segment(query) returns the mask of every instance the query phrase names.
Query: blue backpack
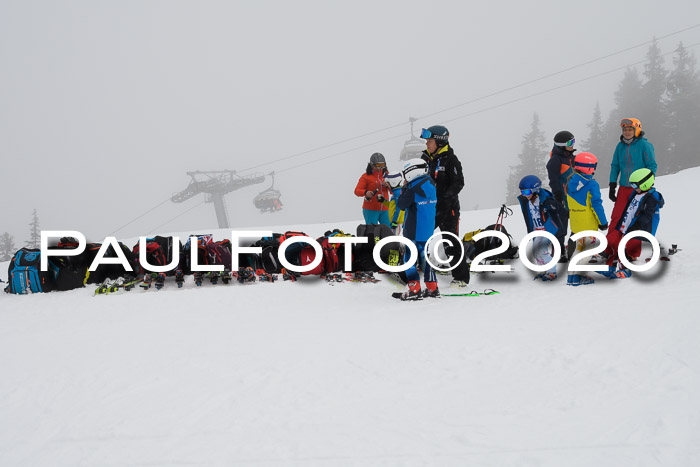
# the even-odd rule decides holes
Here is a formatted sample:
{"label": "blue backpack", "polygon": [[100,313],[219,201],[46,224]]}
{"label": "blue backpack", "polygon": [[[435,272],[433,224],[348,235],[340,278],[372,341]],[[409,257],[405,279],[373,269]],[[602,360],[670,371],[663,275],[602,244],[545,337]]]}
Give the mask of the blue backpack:
{"label": "blue backpack", "polygon": [[34,249],[23,248],[17,251],[10,262],[8,273],[8,286],[5,292],[16,294],[22,294],[44,292],[49,292],[53,290],[54,281],[58,272],[58,268],[49,259],[48,266],[48,271],[40,271],[40,250]]}

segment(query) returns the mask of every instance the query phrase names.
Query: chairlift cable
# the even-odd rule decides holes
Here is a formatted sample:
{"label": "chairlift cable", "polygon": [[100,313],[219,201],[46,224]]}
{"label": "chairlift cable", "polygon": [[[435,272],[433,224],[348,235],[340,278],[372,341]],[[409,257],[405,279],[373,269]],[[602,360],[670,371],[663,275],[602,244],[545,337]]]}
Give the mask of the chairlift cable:
{"label": "chairlift cable", "polygon": [[[652,43],[654,39],[605,55],[601,57],[578,64],[513,86],[479,97],[463,103],[415,118],[414,121],[424,119],[430,117],[501,94],[569,71],[609,58]],[[248,171],[263,166],[294,158],[334,146],[379,133],[405,125],[405,121],[380,129],[308,150],[252,166],[242,170],[240,172]],[[700,27],[700,23],[692,26],[670,33],[655,39],[659,41],[678,34]]]}
{"label": "chairlift cable", "polygon": [[[648,62],[648,58],[640,61],[620,67],[585,78],[552,88],[538,92],[473,112],[446,120],[440,123],[445,123],[472,116],[524,100],[554,91],[612,73]],[[277,174],[292,170],[324,160],[373,146],[390,140],[407,137],[408,133],[402,133],[402,134],[390,137],[361,146],[316,159],[281,170],[277,170]],[[689,46],[684,46],[687,50],[700,45],[700,43],[696,43]],[[662,56],[669,55],[676,52],[677,48],[672,51],[660,55]]]}

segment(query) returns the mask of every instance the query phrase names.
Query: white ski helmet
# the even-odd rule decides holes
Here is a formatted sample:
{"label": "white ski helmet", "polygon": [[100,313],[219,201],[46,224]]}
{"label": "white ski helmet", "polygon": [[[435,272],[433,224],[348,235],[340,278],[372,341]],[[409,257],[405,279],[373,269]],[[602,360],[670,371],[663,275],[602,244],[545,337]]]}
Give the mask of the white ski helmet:
{"label": "white ski helmet", "polygon": [[402,171],[404,178],[408,183],[419,177],[428,174],[428,163],[420,158],[415,158],[407,161],[404,165]]}
{"label": "white ski helmet", "polygon": [[385,176],[385,179],[389,185],[392,190],[397,188],[401,186],[403,183],[403,176],[401,172],[397,172],[399,173],[392,173]]}

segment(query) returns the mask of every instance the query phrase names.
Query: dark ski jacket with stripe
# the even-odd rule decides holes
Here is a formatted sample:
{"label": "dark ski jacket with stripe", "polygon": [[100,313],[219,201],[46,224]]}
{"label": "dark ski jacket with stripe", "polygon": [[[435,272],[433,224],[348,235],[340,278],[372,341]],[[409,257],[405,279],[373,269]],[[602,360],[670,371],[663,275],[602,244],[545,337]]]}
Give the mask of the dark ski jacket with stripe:
{"label": "dark ski jacket with stripe", "polygon": [[[630,221],[628,231],[641,230],[650,233],[655,236],[660,218],[660,209],[666,204],[662,194],[652,187],[642,199],[633,219]],[[638,194],[634,190],[628,199],[619,221],[615,226],[615,230],[619,230],[624,219],[624,215],[633,199]]]}
{"label": "dark ski jacket with stripe", "polygon": [[459,200],[459,194],[463,188],[465,183],[461,164],[450,145],[445,145],[432,155],[427,150],[423,152],[421,158],[429,164],[429,174],[431,178],[435,183],[437,192],[437,202],[436,213],[437,217],[441,219],[453,216],[459,216],[460,205]]}
{"label": "dark ski jacket with stripe", "polygon": [[568,179],[573,175],[574,157],[575,159],[574,151],[569,151],[562,147],[554,146],[550,154],[550,158],[546,165],[550,187],[556,199],[562,199],[562,203],[566,203],[566,199]]}

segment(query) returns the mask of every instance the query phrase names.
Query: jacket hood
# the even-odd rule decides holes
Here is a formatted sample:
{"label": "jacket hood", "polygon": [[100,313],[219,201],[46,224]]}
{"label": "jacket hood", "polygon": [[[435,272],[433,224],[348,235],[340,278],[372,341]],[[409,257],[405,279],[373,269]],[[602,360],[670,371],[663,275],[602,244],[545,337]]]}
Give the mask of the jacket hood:
{"label": "jacket hood", "polygon": [[656,192],[658,196],[659,201],[658,206],[659,208],[663,208],[665,201],[661,193],[657,192]]}
{"label": "jacket hood", "polygon": [[657,189],[653,187],[651,189],[647,191],[648,194],[652,194],[652,195],[656,194],[656,198],[658,199],[658,206],[659,208],[663,208],[665,201],[661,193],[655,190]]}
{"label": "jacket hood", "polygon": [[568,185],[569,189],[575,193],[585,189],[592,179],[594,175],[588,175],[576,173],[570,178]]}

